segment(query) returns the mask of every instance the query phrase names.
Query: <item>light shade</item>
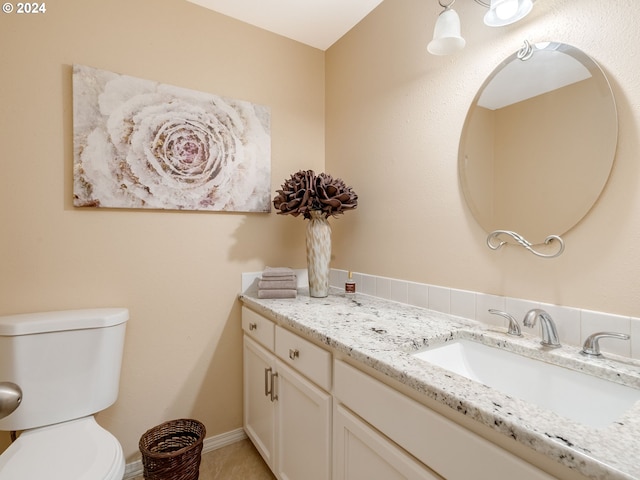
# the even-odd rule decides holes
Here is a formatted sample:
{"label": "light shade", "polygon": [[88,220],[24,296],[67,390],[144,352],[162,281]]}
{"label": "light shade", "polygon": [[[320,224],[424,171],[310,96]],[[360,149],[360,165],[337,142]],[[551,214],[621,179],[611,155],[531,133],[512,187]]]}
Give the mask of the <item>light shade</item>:
{"label": "light shade", "polygon": [[532,0],[491,0],[490,8],[484,17],[484,22],[486,25],[496,27],[508,25],[514,23],[523,18],[532,10],[533,4]]}
{"label": "light shade", "polygon": [[452,9],[446,8],[439,16],[436,22],[433,39],[428,45],[427,49],[431,54],[438,55],[448,55],[463,49],[466,43],[464,39],[461,35],[460,20],[458,14]]}

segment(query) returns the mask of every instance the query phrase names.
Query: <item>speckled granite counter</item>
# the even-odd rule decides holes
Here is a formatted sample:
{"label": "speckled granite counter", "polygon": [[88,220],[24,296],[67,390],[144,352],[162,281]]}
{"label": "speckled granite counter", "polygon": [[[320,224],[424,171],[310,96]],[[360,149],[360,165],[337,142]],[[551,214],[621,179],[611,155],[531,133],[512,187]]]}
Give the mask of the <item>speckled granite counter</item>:
{"label": "speckled granite counter", "polygon": [[327,298],[311,298],[301,290],[297,299],[263,300],[249,292],[240,296],[241,301],[249,307],[300,334],[323,344],[398,381],[417,392],[451,408],[590,478],[599,479],[640,479],[640,401],[619,421],[604,428],[590,428],[437,367],[410,355],[417,350],[456,338],[470,338],[538,358],[553,357],[553,363],[561,364],[629,385],[640,388],[640,361],[618,358],[621,362],[604,359],[589,359],[579,354],[574,346],[546,351],[539,343],[539,337],[528,335],[518,338],[509,337],[499,329],[461,318],[363,295],[350,300],[335,289]]}

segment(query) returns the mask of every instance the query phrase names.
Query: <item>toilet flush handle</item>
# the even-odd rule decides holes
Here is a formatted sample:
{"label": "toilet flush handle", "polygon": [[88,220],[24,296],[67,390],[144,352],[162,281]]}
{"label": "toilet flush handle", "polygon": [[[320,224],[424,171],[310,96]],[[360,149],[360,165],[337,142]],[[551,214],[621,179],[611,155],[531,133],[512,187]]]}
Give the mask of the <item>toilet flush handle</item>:
{"label": "toilet flush handle", "polygon": [[22,391],[19,386],[11,382],[0,382],[0,419],[1,419],[7,416],[17,409],[22,400]]}

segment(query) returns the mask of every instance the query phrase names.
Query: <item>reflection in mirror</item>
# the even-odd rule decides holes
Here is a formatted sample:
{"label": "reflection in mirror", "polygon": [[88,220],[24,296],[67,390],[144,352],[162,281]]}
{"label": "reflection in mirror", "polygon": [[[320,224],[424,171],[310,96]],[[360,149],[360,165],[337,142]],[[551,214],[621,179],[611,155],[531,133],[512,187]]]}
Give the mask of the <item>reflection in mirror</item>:
{"label": "reflection in mirror", "polygon": [[579,49],[565,44],[546,42],[534,45],[513,54],[498,66],[480,88],[468,112],[460,143],[459,158],[459,172],[462,189],[469,208],[480,225],[488,232],[501,229],[517,232],[533,244],[540,244],[550,235],[562,235],[580,221],[596,202],[609,176],[613,162],[617,140],[617,115],[612,91],[604,74],[597,64]]}

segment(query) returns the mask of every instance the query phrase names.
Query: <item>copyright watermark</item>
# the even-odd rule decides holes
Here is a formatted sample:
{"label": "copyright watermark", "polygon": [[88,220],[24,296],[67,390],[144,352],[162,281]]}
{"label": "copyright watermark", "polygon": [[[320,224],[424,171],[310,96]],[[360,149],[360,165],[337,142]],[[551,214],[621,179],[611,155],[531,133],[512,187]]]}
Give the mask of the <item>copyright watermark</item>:
{"label": "copyright watermark", "polygon": [[25,3],[21,2],[14,3],[6,2],[2,4],[2,12],[6,14],[12,14],[10,13],[21,14],[42,14],[46,13],[46,2],[29,2]]}

